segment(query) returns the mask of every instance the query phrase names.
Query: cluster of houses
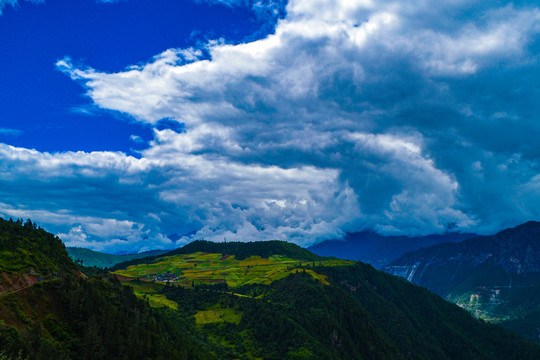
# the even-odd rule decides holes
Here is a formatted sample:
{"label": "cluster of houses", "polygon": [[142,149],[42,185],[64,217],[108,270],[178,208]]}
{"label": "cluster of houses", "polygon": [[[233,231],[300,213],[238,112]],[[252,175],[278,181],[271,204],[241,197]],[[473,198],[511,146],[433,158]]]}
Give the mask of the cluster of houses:
{"label": "cluster of houses", "polygon": [[161,282],[173,282],[179,279],[180,279],[180,277],[168,271],[167,273],[155,275],[153,278],[154,281]]}

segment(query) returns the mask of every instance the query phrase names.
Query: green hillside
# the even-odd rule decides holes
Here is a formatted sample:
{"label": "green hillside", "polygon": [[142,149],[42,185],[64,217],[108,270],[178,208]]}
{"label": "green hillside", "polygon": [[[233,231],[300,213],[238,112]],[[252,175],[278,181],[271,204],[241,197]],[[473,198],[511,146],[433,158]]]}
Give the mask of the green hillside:
{"label": "green hillside", "polygon": [[76,266],[68,257],[62,241],[57,237],[38,227],[30,221],[23,223],[23,220],[9,221],[0,218],[0,295],[25,288],[39,281],[65,276],[76,272]]}
{"label": "green hillside", "polygon": [[166,255],[189,254],[197,252],[218,253],[233,255],[240,261],[252,256],[259,256],[262,258],[268,258],[273,255],[281,255],[291,259],[311,261],[316,261],[325,259],[325,257],[319,256],[295,244],[289,242],[276,240],[270,241],[244,242],[214,242],[202,240],[197,240],[186,245],[176,250],[171,251]]}
{"label": "green hillside", "polygon": [[98,278],[87,280],[81,278],[67,277],[62,279],[38,283],[23,290],[0,297],[0,347],[5,353],[13,355],[20,353],[26,358],[47,360],[58,359],[202,359],[213,358],[205,354],[204,344],[198,344],[189,331],[189,326],[174,314],[165,310],[153,309],[135,296],[130,288],[122,286],[117,280],[105,278]]}
{"label": "green hillside", "polygon": [[83,266],[90,267],[110,268],[119,263],[151,256],[158,256],[168,252],[164,250],[156,250],[138,253],[122,255],[117,255],[99,252],[88,249],[75,247],[67,247],[66,249],[70,258],[76,262],[82,263]]}
{"label": "green hillside", "polygon": [[141,279],[149,281],[167,282],[188,287],[197,284],[222,284],[228,287],[235,288],[243,285],[260,283],[267,284],[302,270],[325,283],[327,283],[325,276],[319,274],[308,268],[316,266],[328,266],[351,265],[354,261],[334,259],[328,259],[316,261],[309,261],[294,259],[280,255],[270,255],[267,259],[260,256],[253,256],[237,259],[235,255],[216,253],[206,253],[198,251],[194,253],[165,256],[154,259],[148,264],[129,265],[126,269],[115,269],[114,274],[134,279]]}
{"label": "green hillside", "polygon": [[185,255],[199,252],[203,253],[224,254],[233,256],[238,260],[244,260],[249,257],[254,256],[258,256],[262,258],[268,258],[274,255],[281,255],[287,258],[306,261],[320,261],[328,258],[317,255],[295,244],[289,242],[276,240],[270,241],[246,242],[214,242],[203,240],[196,240],[182,247],[160,255],[153,255],[143,258],[131,260],[116,264],[113,268],[113,270],[123,269],[129,266],[141,264],[147,264],[155,262],[161,262],[160,258],[178,255]]}
{"label": "green hillside", "polygon": [[75,270],[75,265],[69,259],[62,241],[57,237],[38,227],[30,221],[23,223],[22,219],[16,221],[0,219],[0,272],[14,274],[25,274],[38,275],[42,277],[48,277],[59,272],[71,272]]}
{"label": "green hillside", "polygon": [[137,254],[123,255],[118,255],[104,254],[86,249],[76,248],[67,248],[71,258],[75,260],[82,259],[85,266],[110,267],[114,269],[118,269],[133,265],[162,261],[161,258],[174,256],[191,254],[199,252],[204,253],[219,253],[233,256],[238,260],[244,260],[249,257],[256,256],[263,258],[268,258],[274,255],[279,255],[291,259],[306,261],[315,261],[328,260],[329,258],[317,255],[290,242],[274,240],[270,241],[248,242],[224,242],[220,243],[203,240],[196,240],[180,248],[168,252],[164,251],[150,251]]}

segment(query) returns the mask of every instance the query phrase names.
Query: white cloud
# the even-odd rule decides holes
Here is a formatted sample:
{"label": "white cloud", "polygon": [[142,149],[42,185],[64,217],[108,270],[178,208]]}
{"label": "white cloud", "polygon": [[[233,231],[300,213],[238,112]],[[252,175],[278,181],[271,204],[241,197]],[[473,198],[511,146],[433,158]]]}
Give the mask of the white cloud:
{"label": "white cloud", "polygon": [[137,135],[131,135],[130,138],[130,140],[134,142],[135,143],[141,144],[146,142],[139,136]]}
{"label": "white cloud", "polygon": [[134,247],[142,247],[150,241],[156,247],[171,247],[171,242],[160,235],[150,234],[150,230],[143,225],[127,220],[118,221],[120,220],[88,216],[75,214],[73,210],[58,209],[54,211],[26,209],[15,207],[0,202],[0,212],[4,217],[21,218],[30,218],[39,223],[48,224],[48,227],[54,229],[58,236],[69,246],[88,247],[98,251],[118,247],[126,249],[130,249]]}
{"label": "white cloud", "polygon": [[[222,40],[208,42],[205,49],[168,49],[146,65],[130,66],[118,73],[107,73],[77,64],[68,57],[57,62],[57,67],[86,88],[88,97],[100,108],[127,113],[139,122],[154,125],[165,118],[185,124],[185,132],[154,129],[154,138],[137,158],[111,152],[45,153],[2,145],[0,149],[0,192],[9,216],[23,203],[22,214],[53,224],[69,242],[100,248],[173,246],[165,235],[199,230],[189,238],[244,240],[284,238],[304,244],[370,227],[384,233],[421,234],[444,231],[451,222],[463,230],[489,232],[539,215],[538,186],[537,120],[534,74],[539,74],[534,51],[530,49],[538,39],[540,15],[538,8],[451,0],[436,7],[430,2],[291,0],[287,7],[287,16],[278,22],[274,34],[253,42],[231,45]],[[35,189],[22,197],[20,189]],[[51,217],[38,215],[46,208]],[[202,50],[210,54],[210,59],[202,58]],[[67,216],[57,218],[51,215],[58,212]],[[518,201],[512,198],[518,189]]]}
{"label": "white cloud", "polygon": [[[0,191],[7,202],[0,210],[6,216],[32,219],[40,223],[47,223],[58,232],[68,245],[79,244],[84,241],[97,250],[100,246],[96,242],[114,239],[124,241],[109,244],[118,247],[148,246],[171,247],[172,243],[165,238],[182,226],[179,221],[219,233],[237,232],[239,227],[248,224],[257,229],[247,240],[256,240],[262,237],[280,237],[285,233],[301,242],[309,243],[330,233],[339,235],[341,223],[351,220],[353,212],[337,215],[341,220],[336,222],[336,213],[341,209],[355,209],[355,198],[350,189],[340,184],[337,170],[325,170],[308,167],[286,169],[275,166],[248,165],[213,156],[185,154],[182,148],[161,150],[157,143],[144,153],[140,160],[117,153],[68,153],[50,154],[3,145],[0,149],[0,164],[11,171],[2,171],[0,178],[4,191]],[[17,188],[27,189],[25,199],[18,195],[10,202]],[[29,203],[35,207],[20,208],[15,204]],[[306,238],[305,233],[313,233],[313,238]],[[324,226],[324,233],[316,230]]]}

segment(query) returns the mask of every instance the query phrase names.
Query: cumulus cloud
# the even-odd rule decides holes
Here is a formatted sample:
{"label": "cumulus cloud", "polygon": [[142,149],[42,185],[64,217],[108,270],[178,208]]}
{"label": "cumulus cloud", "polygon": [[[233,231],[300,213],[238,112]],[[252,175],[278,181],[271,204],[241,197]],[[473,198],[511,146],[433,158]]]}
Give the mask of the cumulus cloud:
{"label": "cumulus cloud", "polygon": [[[204,48],[168,49],[146,64],[129,66],[119,73],[106,73],[66,58],[57,61],[58,68],[87,89],[87,95],[98,108],[121,112],[154,128],[154,138],[136,159],[121,153],[44,153],[1,145],[0,165],[9,170],[0,172],[0,194],[5,204],[2,213],[10,215],[23,203],[21,215],[43,210],[67,214],[58,229],[69,242],[102,249],[141,246],[172,247],[194,238],[242,240],[287,239],[306,246],[325,238],[342,236],[346,231],[374,229],[382,233],[418,235],[445,231],[450,224],[461,230],[487,233],[540,216],[538,142],[540,131],[537,78],[540,74],[537,57],[540,10],[534,5],[519,6],[502,2],[444,1],[435,8],[431,2],[291,0],[272,34],[260,40],[233,45],[223,39],[209,42]],[[195,232],[173,244],[165,235]],[[228,5],[244,4],[235,0]]]}
{"label": "cumulus cloud", "polygon": [[[0,208],[0,213],[7,217],[31,218],[60,234],[67,244],[81,246],[83,242],[96,250],[124,248],[128,249],[148,247],[172,248],[189,240],[183,239],[177,244],[167,239],[166,235],[200,229],[199,237],[222,239],[222,234],[228,234],[228,239],[257,240],[263,238],[285,238],[305,240],[308,233],[315,239],[329,233],[340,236],[339,226],[350,219],[356,207],[351,189],[340,183],[337,171],[308,167],[285,169],[274,166],[250,165],[209,156],[189,154],[190,148],[159,149],[157,142],[153,148],[145,151],[140,160],[120,153],[97,152],[93,153],[74,152],[50,154],[4,145],[0,146],[1,185],[0,194],[4,202]],[[163,139],[178,133],[164,129],[156,138]],[[345,209],[351,210],[336,217],[336,213]],[[31,204],[30,209],[19,204]]]}

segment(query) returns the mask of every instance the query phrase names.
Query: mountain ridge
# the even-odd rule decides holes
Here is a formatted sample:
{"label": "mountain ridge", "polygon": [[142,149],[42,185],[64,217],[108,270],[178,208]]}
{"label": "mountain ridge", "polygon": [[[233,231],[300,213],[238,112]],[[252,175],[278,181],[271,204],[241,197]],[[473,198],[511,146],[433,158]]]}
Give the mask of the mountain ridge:
{"label": "mountain ridge", "polygon": [[115,265],[111,270],[116,270],[122,268],[147,262],[155,262],[160,258],[182,254],[186,254],[198,252],[211,253],[222,253],[225,255],[234,255],[238,260],[242,260],[250,256],[258,256],[266,258],[272,255],[281,255],[300,260],[317,261],[324,259],[324,257],[317,255],[293,243],[280,240],[254,241],[248,242],[214,242],[206,240],[196,240],[176,249],[159,255],[122,262]]}
{"label": "mountain ridge", "polygon": [[238,260],[242,260],[250,256],[258,256],[266,258],[272,255],[281,255],[300,260],[309,260],[314,261],[323,259],[323,257],[315,254],[293,243],[280,240],[254,241],[248,242],[215,242],[204,240],[197,240],[183,246],[180,248],[169,252],[163,255],[167,256],[179,254],[186,254],[195,252],[222,253],[229,255],[235,255]]}
{"label": "mountain ridge", "polygon": [[535,341],[540,343],[540,222],[531,221],[490,236],[481,236],[458,243],[446,243],[408,253],[403,255],[384,268],[387,273],[403,277],[416,284],[427,288],[446,299],[468,310],[477,317],[505,325]]}
{"label": "mountain ridge", "polygon": [[348,233],[342,240],[326,240],[317,244],[308,247],[309,250],[321,256],[333,256],[344,259],[355,260],[360,260],[380,269],[403,254],[422,248],[445,242],[459,242],[476,236],[478,235],[468,233],[450,232],[443,234],[436,234],[416,237],[400,236],[384,236],[372,231],[362,231],[364,232]]}
{"label": "mountain ridge", "polygon": [[119,263],[135,259],[164,254],[171,250],[152,250],[138,253],[122,254],[122,255],[99,252],[84,248],[76,247],[66,247],[68,254],[72,260],[86,267],[92,267],[109,268]]}

